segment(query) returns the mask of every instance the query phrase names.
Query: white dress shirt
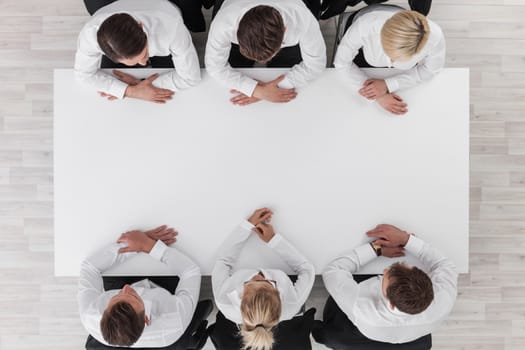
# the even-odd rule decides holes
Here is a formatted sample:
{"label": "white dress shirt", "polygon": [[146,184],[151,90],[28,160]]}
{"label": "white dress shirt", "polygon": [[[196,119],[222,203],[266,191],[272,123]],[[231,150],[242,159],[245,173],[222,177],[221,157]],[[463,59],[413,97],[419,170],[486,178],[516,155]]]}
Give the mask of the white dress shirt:
{"label": "white dress shirt", "polygon": [[325,45],[318,22],[301,0],[225,0],[211,24],[205,54],[205,63],[208,73],[227,87],[235,89],[248,96],[252,95],[257,83],[257,81],[233,69],[228,62],[232,42],[238,45],[237,34],[238,24],[246,12],[255,6],[262,5],[270,6],[278,10],[282,17],[286,28],[283,40],[282,47],[289,47],[299,44],[303,61],[295,66],[285,75],[285,79],[278,85],[283,88],[299,87],[316,78],[326,69],[326,50]]}
{"label": "white dress shirt", "polygon": [[353,87],[357,89],[361,88],[368,77],[353,61],[357,55],[360,48],[362,48],[366,61],[371,65],[377,67],[389,67],[407,71],[384,80],[390,93],[411,87],[431,78],[441,70],[445,63],[445,39],[441,28],[435,23],[427,19],[430,30],[429,38],[423,49],[409,60],[404,62],[392,61],[384,51],[381,42],[381,29],[387,20],[402,9],[393,6],[377,5],[372,11],[368,11],[359,16],[358,14],[344,36],[338,47],[334,62],[335,68],[341,71],[343,75],[347,77]]}
{"label": "white dress shirt", "polygon": [[185,26],[179,9],[167,0],[120,0],[99,9],[85,25],[79,35],[74,69],[77,80],[88,84],[98,90],[123,99],[127,84],[111,75],[100,70],[100,65],[103,53],[97,41],[97,32],[101,24],[110,16],[116,13],[127,13],[143,25],[143,29],[147,37],[147,43],[149,56],[167,56],[171,54],[175,69],[160,75],[152,84],[156,86],[176,91],[196,85],[200,80],[200,69],[197,55],[190,35]]}
{"label": "white dress shirt", "polygon": [[[189,325],[198,302],[201,278],[200,269],[193,261],[176,249],[168,247],[161,241],[157,241],[149,255],[167,266],[180,279],[174,295],[148,280],[142,280],[131,285],[142,299],[145,305],[145,312],[150,321],[150,325],[146,325],[140,339],[131,347],[164,347],[172,344],[179,339]],[[104,291],[101,272],[134,256],[139,253],[118,253],[118,249],[124,245],[115,243],[86,259],[81,266],[78,295],[79,309],[81,321],[87,331],[101,343],[108,345],[102,336],[100,328],[100,320],[109,300],[121,290]]]}
{"label": "white dress shirt", "polygon": [[249,221],[243,221],[232,233],[219,249],[220,255],[215,264],[212,274],[212,287],[216,305],[226,318],[238,324],[243,322],[240,308],[244,285],[244,281],[249,281],[255,274],[262,273],[266,279],[275,280],[282,304],[282,311],[280,320],[287,320],[292,318],[298,313],[308,297],[314,283],[315,273],[313,265],[282,236],[277,233],[268,244],[290,267],[294,273],[298,275],[297,281],[293,283],[285,272],[280,270],[270,269],[241,269],[233,273],[232,269],[237,261],[242,249],[250,235],[256,235],[252,232],[253,226]]}
{"label": "white dress shirt", "polygon": [[351,276],[362,267],[377,257],[370,244],[362,245],[338,257],[328,265],[323,273],[323,278],[325,286],[340,308],[362,333],[367,337],[374,340],[391,343],[403,343],[411,341],[430,333],[448,316],[454,304],[457,293],[457,273],[453,263],[420,239],[411,235],[405,247],[406,251],[418,258],[424,266],[423,270],[429,275],[433,285],[434,299],[427,309],[416,315],[407,314],[395,308],[391,310],[389,300],[382,294],[382,276],[369,279],[358,284]]}

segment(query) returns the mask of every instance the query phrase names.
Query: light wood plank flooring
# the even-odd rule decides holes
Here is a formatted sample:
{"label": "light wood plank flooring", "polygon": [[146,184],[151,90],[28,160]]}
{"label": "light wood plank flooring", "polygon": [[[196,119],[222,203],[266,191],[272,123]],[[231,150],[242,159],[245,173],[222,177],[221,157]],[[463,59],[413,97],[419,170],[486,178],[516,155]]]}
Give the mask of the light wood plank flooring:
{"label": "light wood plank flooring", "polygon": [[[434,333],[434,349],[494,349],[525,350],[525,32],[525,0],[435,0],[430,17],[439,23],[446,33],[448,50],[447,63],[449,67],[471,67],[471,204],[470,273],[460,277],[459,297],[453,313],[440,330]],[[52,87],[52,69],[72,67],[77,33],[88,17],[80,0],[0,0],[0,272],[0,349],[81,349],[86,335],[78,319],[75,296],[77,282],[71,278],[54,278],[53,273],[53,225],[52,126],[53,122]],[[308,304],[321,306],[326,294],[317,282]],[[325,21],[322,25],[330,53],[334,32],[334,21]],[[193,38],[202,58],[206,34],[197,34]],[[210,294],[209,281],[205,281],[203,288],[205,296]],[[435,220],[441,220],[440,213],[435,213]]]}

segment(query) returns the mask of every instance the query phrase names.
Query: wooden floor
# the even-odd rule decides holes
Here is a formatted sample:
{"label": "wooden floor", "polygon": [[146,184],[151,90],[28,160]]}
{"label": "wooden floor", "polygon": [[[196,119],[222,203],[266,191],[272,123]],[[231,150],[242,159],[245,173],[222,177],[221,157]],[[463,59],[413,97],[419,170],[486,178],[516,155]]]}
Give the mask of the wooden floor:
{"label": "wooden floor", "polygon": [[[452,67],[471,67],[471,169],[470,274],[461,275],[458,301],[450,318],[434,335],[434,349],[525,349],[525,0],[435,0],[430,17],[441,25],[447,37],[447,66]],[[77,34],[87,17],[81,0],[0,0],[0,278],[0,349],[81,349],[86,335],[79,321],[75,299],[76,281],[71,278],[54,278],[53,273],[53,134],[52,69],[72,67]],[[308,304],[320,306],[326,295],[321,285],[317,284]],[[328,45],[333,41],[334,21],[322,22]],[[194,36],[198,50],[202,55],[206,34]],[[204,293],[210,295],[209,282],[205,280]],[[435,220],[442,220],[439,213],[435,213]],[[447,142],[447,135],[443,135],[443,142]]]}

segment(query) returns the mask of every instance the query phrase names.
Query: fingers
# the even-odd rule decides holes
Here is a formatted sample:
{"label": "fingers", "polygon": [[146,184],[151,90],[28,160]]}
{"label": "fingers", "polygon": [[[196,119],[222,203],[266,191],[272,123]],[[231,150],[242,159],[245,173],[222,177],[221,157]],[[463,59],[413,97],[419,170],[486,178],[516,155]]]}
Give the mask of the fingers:
{"label": "fingers", "polygon": [[117,76],[119,78],[121,78],[132,77],[132,76],[123,72],[116,70],[112,70],[113,74]]}
{"label": "fingers", "polygon": [[374,80],[373,79],[370,79],[366,80],[363,84],[363,86],[367,86],[371,84],[373,84]]}
{"label": "fingers", "polygon": [[99,95],[104,98],[106,98],[110,101],[116,100],[117,98],[117,97],[106,93],[101,91],[98,91]]}
{"label": "fingers", "polygon": [[146,82],[151,83],[160,76],[158,75],[160,74],[156,73],[154,74],[149,77],[145,79]]}
{"label": "fingers", "polygon": [[297,94],[294,89],[279,89],[282,90],[278,96],[277,100],[274,102],[279,102],[283,103],[284,102],[288,102],[296,98]]}
{"label": "fingers", "polygon": [[121,253],[134,252],[134,251],[131,247],[127,246],[129,247],[123,247],[119,249],[118,253],[121,254]]}
{"label": "fingers", "polygon": [[234,89],[232,89],[231,88],[230,93],[235,94],[243,94],[239,91]]}
{"label": "fingers", "polygon": [[254,97],[250,97],[243,94],[241,94],[230,99],[230,100],[233,104],[243,106],[254,103],[259,101],[259,99]]}
{"label": "fingers", "polygon": [[275,85],[276,85],[282,81],[283,79],[284,81],[285,75],[281,75],[272,81],[270,82],[273,83]]}
{"label": "fingers", "polygon": [[158,227],[157,227],[153,229],[147,231],[146,233],[150,233],[152,234],[160,232],[166,229],[167,227],[167,225],[163,225]]}

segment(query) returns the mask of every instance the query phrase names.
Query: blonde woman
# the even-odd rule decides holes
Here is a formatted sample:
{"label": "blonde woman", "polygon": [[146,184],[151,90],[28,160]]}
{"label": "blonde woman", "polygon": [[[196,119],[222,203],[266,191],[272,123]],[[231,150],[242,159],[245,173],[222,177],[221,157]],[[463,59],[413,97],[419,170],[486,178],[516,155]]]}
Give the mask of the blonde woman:
{"label": "blonde woman", "polygon": [[[349,19],[349,27],[339,46],[335,57],[334,64],[350,82],[352,86],[365,98],[377,101],[384,109],[398,115],[408,112],[407,105],[396,92],[416,85],[431,78],[441,70],[445,62],[445,41],[443,33],[440,27],[418,12],[405,10],[397,6],[385,5],[372,5],[361,10]],[[395,68],[403,72],[386,79],[370,79],[360,67],[382,67]]]}
{"label": "blonde woman", "polygon": [[[219,250],[219,255],[212,273],[212,287],[214,296],[218,309],[230,320],[240,325],[240,331],[245,349],[258,350],[271,350],[274,341],[273,336],[273,329],[280,321],[291,319],[300,311],[310,292],[314,282],[315,274],[313,265],[282,236],[275,233],[273,228],[269,223],[273,212],[267,208],[262,208],[255,211],[248,220],[243,221],[230,235]],[[284,260],[298,277],[294,284],[286,273],[280,270],[260,268],[256,269],[239,269],[233,273],[233,268],[237,261],[243,247],[251,235],[256,235],[262,240]]]}

